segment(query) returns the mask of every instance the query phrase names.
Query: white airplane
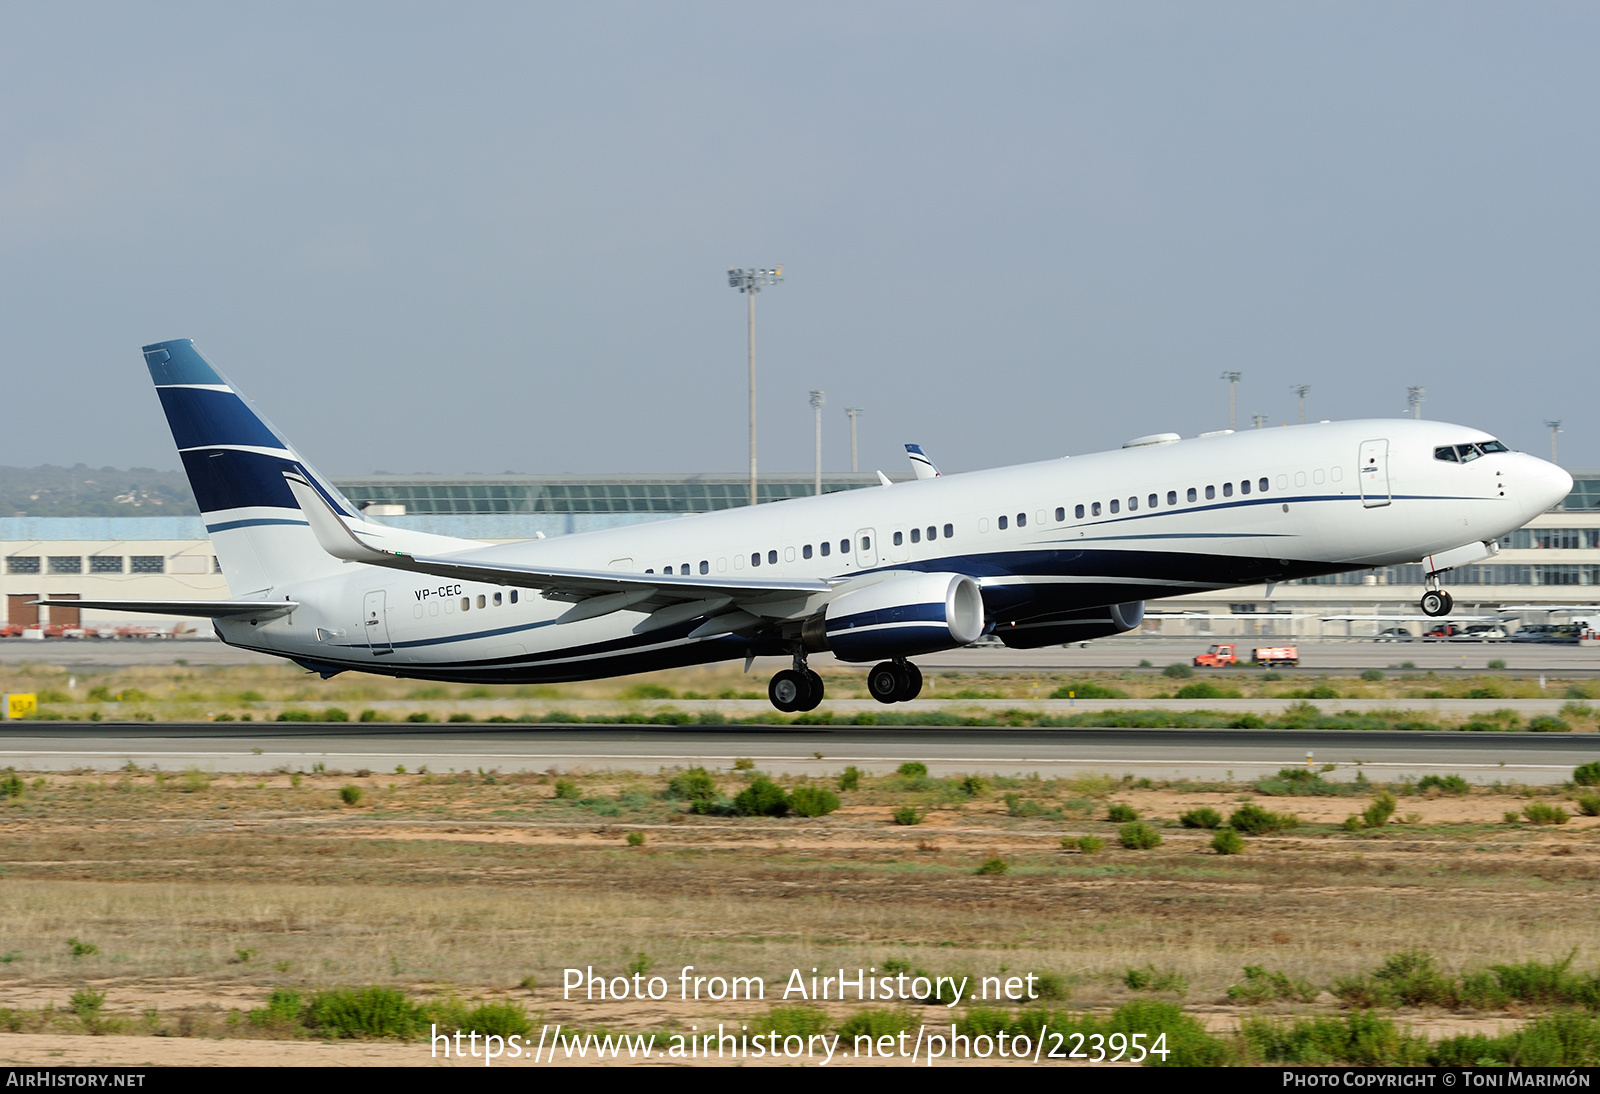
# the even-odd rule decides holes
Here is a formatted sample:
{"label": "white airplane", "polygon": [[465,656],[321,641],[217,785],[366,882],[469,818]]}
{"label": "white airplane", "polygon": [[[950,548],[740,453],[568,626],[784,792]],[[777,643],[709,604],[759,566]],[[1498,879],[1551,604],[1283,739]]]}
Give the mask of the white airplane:
{"label": "white airplane", "polygon": [[1139,437],[1116,451],[953,475],[927,471],[914,481],[580,534],[495,545],[406,531],[364,517],[185,339],[149,345],[143,351],[233,598],[220,601],[79,601],[79,607],[209,617],[225,643],[288,658],[326,677],[351,670],[430,680],[490,683],[573,681],[762,655],[789,655],[793,666],[772,676],[768,694],[778,710],[812,710],[823,698],[823,682],[807,665],[808,653],[827,650],[846,662],[874,662],[868,690],[884,704],[912,699],[922,687],[914,656],[967,645],[990,632],[1012,647],[1033,648],[1112,635],[1140,626],[1144,600],[1422,560],[1427,574],[1420,610],[1435,617],[1452,610],[1438,575],[1497,553],[1497,540],[1560,501],[1572,488],[1569,473],[1469,427],[1406,419],[1338,422],[1182,439],[1172,432]]}

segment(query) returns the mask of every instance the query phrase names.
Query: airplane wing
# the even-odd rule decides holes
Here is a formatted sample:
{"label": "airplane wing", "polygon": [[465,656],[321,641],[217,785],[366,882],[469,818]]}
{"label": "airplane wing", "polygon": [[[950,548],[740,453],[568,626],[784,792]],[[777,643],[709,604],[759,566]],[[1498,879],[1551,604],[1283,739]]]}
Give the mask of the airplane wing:
{"label": "airplane wing", "polygon": [[305,478],[286,470],[283,475],[323,549],[338,559],[465,581],[481,582],[539,590],[547,599],[576,602],[558,621],[573,622],[626,609],[652,612],[658,625],[699,616],[742,611],[756,617],[783,618],[807,613],[810,597],[831,592],[838,583],[824,580],[737,580],[553,568],[473,559],[468,555],[421,556],[399,551],[382,550],[367,543],[335,512]]}
{"label": "airplane wing", "polygon": [[211,600],[55,600],[45,599],[29,602],[34,605],[120,611],[156,615],[207,618],[231,618],[270,619],[289,614],[299,607],[298,602],[291,601]]}

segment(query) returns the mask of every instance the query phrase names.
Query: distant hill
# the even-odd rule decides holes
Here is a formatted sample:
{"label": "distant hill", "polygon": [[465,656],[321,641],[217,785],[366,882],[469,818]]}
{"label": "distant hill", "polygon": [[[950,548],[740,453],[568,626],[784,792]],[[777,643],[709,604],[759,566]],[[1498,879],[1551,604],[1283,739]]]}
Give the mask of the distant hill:
{"label": "distant hill", "polygon": [[180,471],[158,471],[146,468],[121,469],[109,468],[94,469],[81,464],[71,468],[52,466],[25,468],[0,466],[0,516],[57,517],[101,516],[190,516],[200,514],[185,474]]}

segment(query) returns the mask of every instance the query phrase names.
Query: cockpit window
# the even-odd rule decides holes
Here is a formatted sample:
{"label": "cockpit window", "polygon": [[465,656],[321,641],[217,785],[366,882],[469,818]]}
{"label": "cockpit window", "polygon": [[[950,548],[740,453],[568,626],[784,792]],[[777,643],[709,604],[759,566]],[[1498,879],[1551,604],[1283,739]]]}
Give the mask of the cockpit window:
{"label": "cockpit window", "polygon": [[1509,448],[1497,440],[1491,440],[1483,442],[1460,444],[1452,446],[1441,446],[1434,449],[1434,458],[1442,461],[1466,463],[1485,455],[1510,452]]}

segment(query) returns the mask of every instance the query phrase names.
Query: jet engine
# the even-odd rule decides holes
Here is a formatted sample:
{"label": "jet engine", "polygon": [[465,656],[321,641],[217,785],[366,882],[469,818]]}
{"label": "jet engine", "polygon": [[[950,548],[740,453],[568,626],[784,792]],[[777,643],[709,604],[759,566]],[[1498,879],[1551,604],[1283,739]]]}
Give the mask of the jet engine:
{"label": "jet engine", "polygon": [[1144,601],[1136,601],[1067,613],[996,626],[995,633],[1009,648],[1027,649],[1080,642],[1121,633],[1137,628],[1144,618]]}
{"label": "jet engine", "polygon": [[859,662],[898,658],[961,647],[974,641],[984,632],[985,616],[980,587],[974,579],[962,574],[905,572],[860,588],[843,592],[827,604],[824,611],[805,622],[803,641],[809,650],[829,649],[842,660]]}

